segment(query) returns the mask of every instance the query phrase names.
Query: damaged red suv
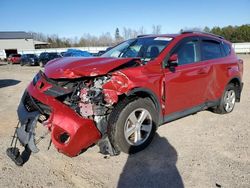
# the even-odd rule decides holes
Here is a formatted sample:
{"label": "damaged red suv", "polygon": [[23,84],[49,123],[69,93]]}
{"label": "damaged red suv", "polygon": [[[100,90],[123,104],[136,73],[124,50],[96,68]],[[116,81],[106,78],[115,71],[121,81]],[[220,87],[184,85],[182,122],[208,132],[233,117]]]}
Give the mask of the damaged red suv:
{"label": "damaged red suv", "polygon": [[[100,152],[105,154],[116,155],[121,151],[127,153],[135,153],[141,151],[150,144],[158,126],[177,119],[206,109],[210,109],[219,114],[230,113],[234,108],[235,102],[239,102],[242,88],[243,61],[237,58],[229,42],[218,36],[206,33],[189,31],[174,35],[146,35],[125,41],[105,53],[101,57],[81,58],[70,57],[53,60],[46,64],[44,72],[40,71],[29,85],[24,94],[18,108],[18,113],[20,124],[16,131],[16,137],[30,153],[39,151],[35,143],[35,127],[38,121],[48,128],[51,133],[51,140],[57,150],[71,157],[76,156],[91,146],[97,144],[100,148]],[[7,150],[8,155],[20,166],[23,162],[18,150],[15,146]]]}

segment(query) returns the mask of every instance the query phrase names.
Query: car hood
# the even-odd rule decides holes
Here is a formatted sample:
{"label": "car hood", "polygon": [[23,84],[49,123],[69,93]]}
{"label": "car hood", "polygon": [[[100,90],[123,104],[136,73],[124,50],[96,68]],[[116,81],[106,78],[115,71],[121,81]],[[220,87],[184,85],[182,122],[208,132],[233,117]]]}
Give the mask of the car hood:
{"label": "car hood", "polygon": [[65,78],[77,78],[85,76],[93,76],[104,75],[116,68],[133,60],[135,59],[133,58],[104,58],[100,57],[94,58],[89,58],[63,57],[65,58],[56,59],[51,61],[46,64],[45,69],[45,75],[50,78],[56,79]]}

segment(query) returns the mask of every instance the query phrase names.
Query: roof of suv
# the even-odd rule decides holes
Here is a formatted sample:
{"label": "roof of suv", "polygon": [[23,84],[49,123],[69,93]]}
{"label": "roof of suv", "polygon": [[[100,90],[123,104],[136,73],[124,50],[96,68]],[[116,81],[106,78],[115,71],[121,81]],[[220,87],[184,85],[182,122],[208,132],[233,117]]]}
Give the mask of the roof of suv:
{"label": "roof of suv", "polygon": [[190,36],[203,36],[219,39],[224,41],[225,39],[221,36],[210,33],[198,31],[184,31],[179,34],[149,34],[141,35],[137,36],[137,38],[141,38],[154,37],[167,37],[174,38],[185,35]]}

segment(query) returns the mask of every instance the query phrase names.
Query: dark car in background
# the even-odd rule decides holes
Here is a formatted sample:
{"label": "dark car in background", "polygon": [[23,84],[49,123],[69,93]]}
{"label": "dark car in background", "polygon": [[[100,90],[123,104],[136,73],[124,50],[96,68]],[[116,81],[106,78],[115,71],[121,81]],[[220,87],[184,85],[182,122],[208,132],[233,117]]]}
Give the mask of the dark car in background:
{"label": "dark car in background", "polygon": [[63,58],[66,52],[60,52],[60,54]]}
{"label": "dark car in background", "polygon": [[100,50],[96,55],[96,56],[100,56],[106,52],[105,50]]}
{"label": "dark car in background", "polygon": [[92,53],[92,55],[98,57],[105,53],[114,47],[109,47],[105,50],[101,50],[96,53]]}
{"label": "dark car in background", "polygon": [[48,61],[58,58],[60,58],[63,56],[59,53],[55,52],[44,52],[40,54],[39,59],[39,64],[42,68]]}
{"label": "dark car in background", "polygon": [[10,54],[8,58],[7,59],[8,63],[15,64],[19,64],[21,59],[21,55],[19,54]]}
{"label": "dark car in background", "polygon": [[39,63],[37,55],[33,54],[23,54],[20,60],[20,65],[22,66],[26,65],[28,66],[35,65],[39,65]]}

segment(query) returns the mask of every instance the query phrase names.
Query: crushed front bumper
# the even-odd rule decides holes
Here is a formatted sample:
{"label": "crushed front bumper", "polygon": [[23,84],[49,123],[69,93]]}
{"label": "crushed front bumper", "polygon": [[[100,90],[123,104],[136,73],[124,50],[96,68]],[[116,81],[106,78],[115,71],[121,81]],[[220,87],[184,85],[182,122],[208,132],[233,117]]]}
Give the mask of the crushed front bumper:
{"label": "crushed front bumper", "polygon": [[[17,112],[19,120],[21,126],[16,129],[17,137],[22,145],[25,146],[27,146],[32,152],[36,153],[40,150],[36,147],[35,140],[35,128],[37,124],[38,119],[40,115],[40,113],[39,111],[35,111],[29,112],[27,110],[22,102],[20,102]],[[31,98],[30,98],[31,100],[33,99]]]}
{"label": "crushed front bumper", "polygon": [[81,117],[81,116],[68,106],[59,101],[53,96],[48,94],[48,90],[53,87],[53,84],[47,81],[47,79],[41,74],[37,80],[31,82],[28,87],[24,94],[20,103],[17,111],[19,120],[21,126],[16,129],[16,134],[18,139],[23,146],[31,151],[35,153],[39,151],[35,143],[35,129],[37,122],[41,116],[47,117],[47,120],[42,123],[51,131],[51,138],[52,142],[59,152],[63,153],[68,156],[73,157],[85,150],[92,145],[96,143],[101,139],[101,135],[95,124],[93,120]]}

